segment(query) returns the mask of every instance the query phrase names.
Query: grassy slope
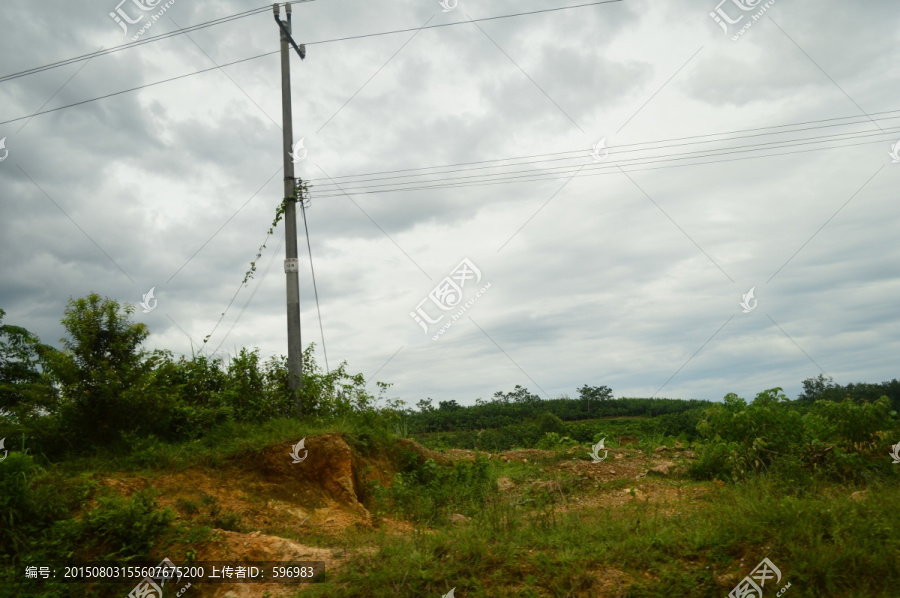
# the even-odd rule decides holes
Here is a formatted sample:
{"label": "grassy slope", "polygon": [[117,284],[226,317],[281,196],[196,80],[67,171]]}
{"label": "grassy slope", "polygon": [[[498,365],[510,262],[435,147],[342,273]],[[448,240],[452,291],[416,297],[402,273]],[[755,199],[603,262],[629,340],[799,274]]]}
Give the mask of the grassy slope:
{"label": "grassy slope", "polygon": [[[507,463],[490,460],[472,482],[460,485],[459,478],[439,473],[402,496],[386,488],[371,495],[382,502],[367,505],[373,512],[410,519],[417,525],[401,535],[392,519],[385,518],[375,529],[348,528],[338,535],[283,531],[283,535],[302,539],[305,543],[344,549],[376,547],[375,556],[354,558],[346,568],[323,576],[322,582],[298,588],[297,596],[442,596],[455,586],[457,597],[618,596],[628,597],[723,596],[766,555],[783,571],[787,597],[887,598],[897,596],[900,585],[900,489],[895,485],[874,486],[852,501],[850,495],[856,489],[820,483],[800,489],[785,481],[758,479],[738,486],[690,481],[678,474],[642,477],[626,475],[651,466],[657,457],[652,450],[659,440],[643,438],[640,446],[621,448],[609,440],[610,458],[604,465],[590,466],[582,452],[552,455]],[[351,439],[359,432],[351,424],[311,425],[282,419],[260,426],[235,426],[214,430],[204,441],[182,445],[147,443],[126,456],[104,456],[65,463],[53,468],[65,478],[97,474],[115,477],[115,471],[144,475],[152,484],[157,475],[199,464],[215,467],[234,457],[304,435],[338,431]],[[164,537],[155,551],[164,552],[173,547],[198,546],[210,539],[201,526],[181,525]],[[616,469],[618,475],[585,476],[586,467]],[[456,527],[446,520],[451,513],[465,514],[470,521]],[[512,489],[497,491],[497,479],[510,478]],[[243,521],[242,532],[254,529],[254,521]],[[471,473],[471,466],[461,465],[455,469]]]}

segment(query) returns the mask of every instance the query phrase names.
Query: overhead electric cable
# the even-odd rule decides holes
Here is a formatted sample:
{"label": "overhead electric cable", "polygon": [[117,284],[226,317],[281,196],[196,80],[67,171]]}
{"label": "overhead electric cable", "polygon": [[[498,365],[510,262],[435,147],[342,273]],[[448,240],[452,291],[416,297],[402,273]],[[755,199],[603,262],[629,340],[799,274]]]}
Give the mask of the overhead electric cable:
{"label": "overhead electric cable", "polygon": [[[619,145],[612,147],[618,154],[633,150],[622,149],[658,143],[666,143],[672,141],[678,141],[766,130],[851,119],[862,119],[855,122],[839,123],[814,127],[807,127],[790,131],[771,131],[754,135],[748,135],[722,139],[709,139],[689,143],[655,147],[646,149],[660,149],[702,143],[712,143],[768,135],[775,135],[872,122],[868,117],[848,116],[786,124],[721,132]],[[324,178],[310,179],[311,183],[321,186],[327,185],[329,180],[338,181],[364,176],[420,171],[461,166],[477,165],[517,160],[526,160],[554,156],[564,156],[540,161],[540,162],[566,160],[582,156],[590,150],[582,149],[560,152],[459,163],[412,168],[334,176],[329,179]],[[886,118],[881,120],[900,118],[900,109],[870,114],[877,115],[897,114]],[[441,174],[486,168],[494,168],[502,165],[465,169],[451,170],[436,174]]]}
{"label": "overhead electric cable", "polygon": [[[484,21],[557,11],[618,2],[624,0],[604,0],[599,2],[570,6],[482,18],[450,23],[440,24],[419,28],[398,30],[310,42],[305,42],[306,46],[406,32],[427,29],[452,26]],[[161,84],[225,67],[279,53],[279,51],[265,53],[180,76],[167,79],[158,82],[147,84],[78,102],[64,106],[1,122],[1,125],[68,108]],[[42,70],[91,58],[91,53],[77,58],[51,65],[0,77],[0,82]],[[175,35],[192,31],[190,27],[168,34],[147,38],[147,42],[154,41]],[[137,43],[108,49],[112,50],[120,50],[138,45]],[[258,13],[263,9],[255,9]]]}
{"label": "overhead electric cable", "polygon": [[[363,195],[383,193],[398,191],[417,191],[435,189],[445,189],[515,183],[516,182],[535,182],[568,179],[571,175],[571,171],[567,173],[550,173],[554,176],[544,176],[536,174],[511,177],[505,179],[489,181],[447,182],[415,187],[403,187],[374,190],[360,190],[335,192],[320,194],[321,198],[338,197],[344,195]],[[857,143],[845,144],[828,147],[820,147],[794,151],[756,155],[745,155],[740,157],[683,164],[675,164],[650,168],[629,168],[626,172],[639,172],[669,168],[695,166],[740,160],[796,154],[831,149],[835,149],[880,143],[885,141],[881,139]],[[620,172],[613,168],[616,164],[603,165],[608,169],[596,172],[597,169],[586,169],[589,174],[579,174],[580,177],[587,177],[614,174]],[[655,160],[626,166],[640,166],[664,162],[669,162],[673,160]],[[783,148],[767,148],[770,150]],[[698,156],[693,159],[702,158]]]}
{"label": "overhead electric cable", "polygon": [[251,10],[191,26],[180,28],[175,31],[144,38],[137,41],[96,51],[86,54],[18,72],[0,76],[0,82],[11,80],[82,61],[150,43],[178,35],[195,31],[216,25],[263,13],[271,12],[271,5]]}
{"label": "overhead electric cable", "polygon": [[[788,139],[779,141],[676,153],[619,159],[610,164],[602,162],[588,166],[588,170],[600,170],[611,168],[616,164],[623,166],[645,165],[654,163],[697,159],[739,153],[756,152],[815,144],[853,140],[900,132],[900,128],[893,128],[882,132],[848,132],[822,136]],[[436,186],[450,185],[470,179],[480,179],[476,182],[490,182],[492,177],[503,177],[502,181],[510,181],[532,177],[547,178],[547,175],[569,175],[577,168],[585,168],[577,163],[568,165],[463,176],[436,178],[422,180],[398,181],[399,178],[432,176],[441,177],[449,172],[437,172],[380,179],[374,179],[382,184],[354,186],[359,185],[362,181],[347,180],[340,184],[340,191],[334,190],[328,182],[318,184],[320,197],[333,197],[342,195],[346,192],[369,191],[376,192],[377,188],[390,187],[387,191],[404,190],[398,185],[421,185],[425,183],[440,183]],[[509,164],[502,167],[531,165],[536,163],[527,164]],[[585,157],[589,156],[587,149],[580,152]],[[470,172],[463,168],[452,172]],[[478,170],[485,167],[480,167],[472,170]]]}
{"label": "overhead electric cable", "polygon": [[326,364],[326,373],[330,375],[330,369],[327,356],[327,351],[325,343],[323,326],[317,288],[312,256],[310,240],[304,202],[301,197],[300,204],[308,248],[311,270],[312,279],[320,328],[320,332],[322,340],[323,351]]}

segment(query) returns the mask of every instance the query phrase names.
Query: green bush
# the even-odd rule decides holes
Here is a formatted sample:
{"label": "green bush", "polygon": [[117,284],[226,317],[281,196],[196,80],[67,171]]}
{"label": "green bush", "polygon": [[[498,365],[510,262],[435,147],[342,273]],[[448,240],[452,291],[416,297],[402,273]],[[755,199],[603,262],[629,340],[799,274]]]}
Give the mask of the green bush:
{"label": "green bush", "polygon": [[564,434],[566,431],[566,424],[557,416],[551,413],[543,413],[536,418],[535,423],[540,434],[543,435],[551,432],[559,434]]}
{"label": "green bush", "polygon": [[545,450],[551,450],[566,449],[578,445],[578,441],[575,440],[568,436],[561,436],[555,432],[547,432],[541,440],[537,444],[535,448]]}
{"label": "green bush", "polygon": [[707,409],[697,428],[704,440],[696,462],[690,468],[691,475],[699,479],[739,480],[754,474],[778,471],[824,475],[847,481],[860,481],[871,475],[890,475],[893,471],[884,457],[890,444],[886,437],[898,429],[898,421],[886,396],[871,403],[857,403],[849,399],[842,402],[817,401],[810,410],[788,400],[779,387],[761,392],[750,405],[734,394],[726,395],[723,404]]}
{"label": "green bush", "polygon": [[471,463],[462,461],[446,466],[440,466],[430,458],[420,465],[416,465],[417,456],[412,454],[405,465],[401,465],[403,471],[395,475],[389,487],[374,484],[371,491],[379,511],[393,513],[414,522],[435,524],[448,522],[450,514],[459,513],[471,517],[482,509],[487,498],[496,492],[496,486],[489,473],[488,460],[481,455]]}
{"label": "green bush", "polygon": [[687,441],[692,441],[700,437],[697,426],[703,418],[706,408],[695,408],[678,413],[670,414],[664,414],[641,420],[640,425],[642,431],[648,434],[681,438]]}
{"label": "green bush", "polygon": [[98,498],[99,507],[88,512],[79,520],[70,520],[64,523],[67,533],[77,545],[80,551],[91,552],[95,549],[102,548],[103,556],[97,560],[126,560],[149,557],[150,550],[160,535],[167,530],[175,515],[168,510],[160,510],[152,492],[148,491],[140,491],[128,499],[117,495]]}

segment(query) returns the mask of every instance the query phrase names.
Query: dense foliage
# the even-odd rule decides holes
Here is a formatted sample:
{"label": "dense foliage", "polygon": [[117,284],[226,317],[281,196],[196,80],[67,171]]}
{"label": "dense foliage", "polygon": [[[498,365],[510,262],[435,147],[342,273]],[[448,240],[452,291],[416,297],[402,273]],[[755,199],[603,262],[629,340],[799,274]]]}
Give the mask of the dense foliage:
{"label": "dense foliage", "polygon": [[886,395],[868,403],[865,397],[846,395],[843,401],[819,400],[812,404],[792,402],[777,388],[762,392],[748,405],[745,400],[732,393],[726,396],[723,404],[709,408],[697,428],[705,441],[698,461],[691,472],[698,478],[743,479],[750,475],[773,471],[796,477],[803,476],[803,470],[816,470],[831,478],[860,481],[893,473],[890,460],[885,458],[900,428],[896,410],[892,410]]}
{"label": "dense foliage", "polygon": [[3,435],[22,436],[32,451],[55,457],[106,447],[129,446],[138,438],[153,437],[169,440],[193,440],[203,435],[210,427],[227,421],[261,422],[280,417],[300,415],[327,417],[366,409],[377,400],[366,392],[362,374],[349,375],[346,363],[325,374],[316,363],[311,344],[304,353],[304,385],[296,399],[289,393],[286,357],[275,357],[261,363],[258,351],[242,349],[227,365],[203,355],[175,360],[169,351],[146,351],[140,347],[150,334],[144,324],[130,322],[135,308],[92,294],[86,298],[69,300],[62,323],[68,333],[61,351],[42,344],[29,331],[13,326],[0,326],[0,410],[3,414]]}

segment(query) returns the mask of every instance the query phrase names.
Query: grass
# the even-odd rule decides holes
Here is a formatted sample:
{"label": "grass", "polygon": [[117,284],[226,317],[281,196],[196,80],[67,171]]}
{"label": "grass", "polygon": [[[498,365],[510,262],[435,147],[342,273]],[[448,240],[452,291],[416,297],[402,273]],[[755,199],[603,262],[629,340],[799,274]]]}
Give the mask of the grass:
{"label": "grass", "polygon": [[[297,597],[340,596],[444,596],[452,587],[459,598],[510,598],[619,596],[623,598],[723,597],[766,556],[782,571],[782,582],[766,598],[790,581],[786,597],[895,598],[900,581],[900,475],[870,479],[865,497],[849,498],[856,488],[822,480],[806,471],[754,476],[734,485],[690,480],[675,475],[593,481],[561,469],[564,464],[589,461],[584,444],[571,453],[563,450],[509,463],[483,458],[447,466],[401,459],[392,485],[373,484],[367,493],[375,529],[346,528],[338,535],[310,527],[267,531],[309,545],[337,549],[351,555],[349,564],[297,589]],[[139,471],[148,478],[197,465],[214,467],[236,456],[251,454],[275,444],[324,433],[342,433],[361,457],[381,455],[388,437],[347,420],[330,423],[275,420],[261,425],[227,425],[211,430],[204,440],[180,444],[143,440],[130,454],[89,456],[49,467],[43,487],[65,488],[69,506],[93,493],[96,472]],[[224,510],[216,497],[201,494],[174,502],[180,518],[158,535],[154,551],[192,552],[211,540],[214,528],[243,532],[258,529],[251,520]],[[120,532],[122,546],[135,535],[127,530],[147,525],[162,530],[161,511],[148,510],[149,500],[108,498],[97,512],[71,527],[71,546],[81,542],[72,534]],[[673,447],[676,437],[640,434],[640,443],[619,447],[622,429],[609,424],[606,445],[627,455],[614,465],[648,464],[658,445]],[[412,522],[414,531],[398,534],[394,518]],[[496,482],[501,476],[512,480],[516,489],[500,492]],[[353,558],[353,549],[373,547],[378,553]],[[672,487],[682,499],[657,502]],[[449,517],[458,512],[470,521],[453,526]],[[135,554],[145,553],[146,545],[127,548]],[[36,494],[35,505],[53,502]],[[251,501],[263,500],[263,495],[249,495]]]}
{"label": "grass", "polygon": [[513,507],[513,498],[495,493],[485,500],[471,522],[461,527],[437,526],[432,533],[415,533],[410,537],[380,536],[378,555],[355,560],[349,567],[297,596],[441,596],[454,586],[457,596],[480,597],[595,596],[603,585],[621,583],[623,597],[724,596],[766,556],[780,568],[790,596],[885,598],[895,595],[900,576],[900,511],[895,506],[900,495],[898,486],[875,487],[864,501],[853,501],[841,487],[820,484],[798,489],[778,480],[761,478],[724,488],[694,481],[683,486],[713,489],[697,504],[660,505],[636,499],[621,508],[576,510],[560,513],[536,502]]}
{"label": "grass", "polygon": [[69,474],[87,471],[182,471],[194,465],[219,466],[232,457],[258,452],[271,445],[289,441],[296,441],[303,437],[332,433],[351,434],[360,432],[360,427],[351,420],[341,420],[330,422],[312,422],[289,418],[281,418],[258,424],[230,422],[212,428],[203,438],[190,442],[165,442],[154,438],[138,440],[127,453],[101,452],[94,455],[75,458],[56,464],[60,471]]}

